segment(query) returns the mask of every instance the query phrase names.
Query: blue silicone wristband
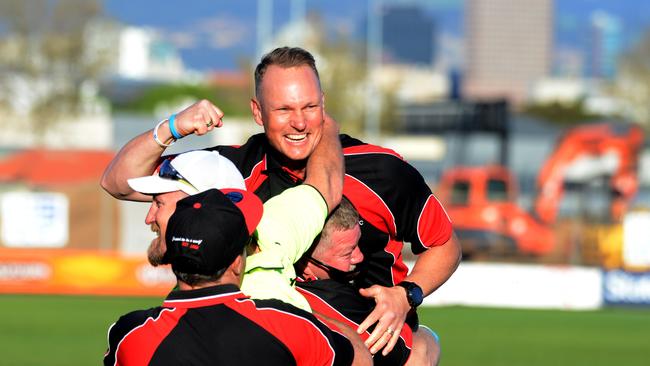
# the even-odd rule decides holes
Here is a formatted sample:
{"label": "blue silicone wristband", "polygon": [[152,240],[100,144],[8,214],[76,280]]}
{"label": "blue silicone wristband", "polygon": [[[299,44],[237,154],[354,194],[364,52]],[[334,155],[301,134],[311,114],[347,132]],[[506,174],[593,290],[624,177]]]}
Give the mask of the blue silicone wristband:
{"label": "blue silicone wristband", "polygon": [[169,118],[168,120],[169,122],[169,128],[172,135],[177,140],[182,138],[183,136],[179,134],[177,130],[175,128],[175,123],[176,114],[172,114]]}

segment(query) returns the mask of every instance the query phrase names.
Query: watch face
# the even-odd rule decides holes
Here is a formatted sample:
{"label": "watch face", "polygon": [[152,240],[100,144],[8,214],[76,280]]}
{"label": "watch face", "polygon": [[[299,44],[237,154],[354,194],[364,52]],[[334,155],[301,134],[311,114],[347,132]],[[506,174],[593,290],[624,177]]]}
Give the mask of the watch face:
{"label": "watch face", "polygon": [[423,292],[421,288],[416,284],[412,282],[404,281],[398,284],[398,285],[406,289],[407,297],[410,306],[414,308],[420,305],[423,301]]}
{"label": "watch face", "polygon": [[409,296],[411,300],[411,306],[415,307],[420,305],[423,301],[423,293],[422,289],[418,286],[416,285],[412,285],[414,286],[410,286],[409,292]]}

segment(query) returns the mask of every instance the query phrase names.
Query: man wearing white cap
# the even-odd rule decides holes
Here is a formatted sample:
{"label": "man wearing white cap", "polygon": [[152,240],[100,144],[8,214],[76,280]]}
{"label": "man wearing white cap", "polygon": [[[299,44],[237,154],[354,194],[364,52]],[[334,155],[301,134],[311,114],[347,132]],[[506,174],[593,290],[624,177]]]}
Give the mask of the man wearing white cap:
{"label": "man wearing white cap", "polygon": [[222,189],[227,188],[245,189],[243,178],[232,162],[218,153],[199,150],[184,153],[164,160],[153,175],[144,177],[129,179],[128,184],[136,191],[146,195],[153,200],[145,221],[157,235],[152,241],[147,252],[149,262],[155,266],[160,265],[165,251],[164,238],[167,221],[174,211],[177,201],[187,196],[199,193],[212,188]]}
{"label": "man wearing white cap", "polygon": [[[324,124],[323,135],[313,154],[308,158],[307,169],[308,175],[302,185],[287,190],[264,204],[264,214],[255,234],[258,252],[250,256],[247,261],[242,291],[254,298],[276,298],[310,311],[308,303],[295,289],[292,285],[296,276],[293,265],[309,247],[322,228],[327,215],[338,205],[341,199],[343,182],[343,158],[338,137],[338,125],[328,118]],[[152,240],[147,252],[150,263],[155,266],[165,264],[164,255],[166,250],[165,235],[168,221],[180,199],[214,188],[220,189],[229,188],[245,189],[244,180],[235,166],[226,158],[213,151],[190,151],[172,158],[164,159],[152,176],[129,179],[128,184],[134,190],[140,193],[140,200],[153,199],[145,221],[158,236]]]}

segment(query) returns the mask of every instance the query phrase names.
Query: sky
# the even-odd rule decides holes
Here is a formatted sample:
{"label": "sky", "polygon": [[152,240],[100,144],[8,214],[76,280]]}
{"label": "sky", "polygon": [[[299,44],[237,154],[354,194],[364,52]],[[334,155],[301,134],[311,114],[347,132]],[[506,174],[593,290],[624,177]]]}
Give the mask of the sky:
{"label": "sky", "polygon": [[[147,0],[103,0],[106,15],[124,24],[153,27],[179,48],[184,61],[188,67],[199,70],[218,69],[236,69],[241,58],[251,59],[255,56],[257,41],[257,10],[258,0],[195,0],[173,1]],[[623,23],[624,40],[628,45],[634,42],[644,30],[650,28],[650,0],[555,0],[555,47],[584,48],[588,41],[588,27],[590,14],[594,11],[600,9],[619,17]],[[368,9],[367,0],[304,0],[305,11],[319,13],[324,20],[329,32],[338,31],[358,36],[360,28],[364,23]],[[462,37],[463,0],[384,0],[383,4],[419,4],[429,13],[442,33],[456,37]],[[291,0],[273,0],[273,33],[291,20]]]}

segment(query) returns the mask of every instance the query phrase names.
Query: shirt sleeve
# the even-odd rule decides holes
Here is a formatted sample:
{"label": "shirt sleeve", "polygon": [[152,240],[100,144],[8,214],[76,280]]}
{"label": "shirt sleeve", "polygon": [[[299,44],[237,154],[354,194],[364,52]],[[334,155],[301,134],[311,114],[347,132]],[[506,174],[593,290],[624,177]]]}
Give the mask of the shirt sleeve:
{"label": "shirt sleeve", "polygon": [[[452,235],[452,224],[450,218],[421,175],[416,169],[405,161],[398,157],[386,154],[378,154],[373,161],[368,161],[369,157],[365,157],[366,165],[372,164],[375,173],[367,176],[362,180],[368,189],[381,198],[381,203],[386,205],[390,215],[381,214],[381,205],[370,206],[364,212],[380,212],[376,215],[383,219],[376,220],[381,230],[383,225],[387,233],[398,240],[411,243],[411,248],[414,253],[418,254],[430,247],[445,244]],[[369,215],[371,220],[373,215]]]}
{"label": "shirt sleeve", "polygon": [[305,310],[310,310],[308,303],[295,289],[293,285],[296,276],[294,264],[311,245],[316,236],[320,233],[327,215],[327,207],[325,201],[316,189],[308,185],[303,185],[286,190],[264,203],[264,213],[256,232],[256,237],[260,251],[248,257],[246,261],[246,269],[241,288],[244,293],[256,299],[279,299]]}
{"label": "shirt sleeve", "polygon": [[[314,187],[307,185],[302,185],[286,190],[281,194],[270,199],[264,204],[264,213],[257,230],[258,244],[262,253],[266,250],[281,254],[288,263],[292,265],[300,258],[311,245],[315,238],[321,231],[328,213],[326,203],[319,192]],[[276,252],[277,247],[281,248],[280,252]]]}

